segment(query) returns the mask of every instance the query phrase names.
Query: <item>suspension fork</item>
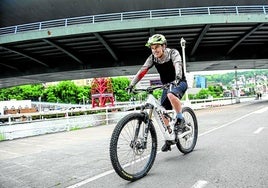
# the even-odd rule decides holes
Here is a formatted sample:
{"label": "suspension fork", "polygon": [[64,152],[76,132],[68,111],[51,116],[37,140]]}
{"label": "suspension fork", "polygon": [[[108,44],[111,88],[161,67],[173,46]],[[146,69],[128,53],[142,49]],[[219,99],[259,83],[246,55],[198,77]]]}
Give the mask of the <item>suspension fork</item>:
{"label": "suspension fork", "polygon": [[[141,114],[143,115],[143,119],[138,121],[136,128],[134,138],[135,141],[136,139],[137,141],[140,130],[141,124],[143,121],[145,124],[145,128],[143,137],[142,146],[141,144],[142,149],[146,149],[147,147],[147,140],[150,128],[151,125],[152,127],[151,121],[152,121],[151,119],[153,110],[153,106],[149,104],[144,105],[146,106],[142,105],[141,108]],[[146,112],[145,109],[149,109],[149,113]]]}

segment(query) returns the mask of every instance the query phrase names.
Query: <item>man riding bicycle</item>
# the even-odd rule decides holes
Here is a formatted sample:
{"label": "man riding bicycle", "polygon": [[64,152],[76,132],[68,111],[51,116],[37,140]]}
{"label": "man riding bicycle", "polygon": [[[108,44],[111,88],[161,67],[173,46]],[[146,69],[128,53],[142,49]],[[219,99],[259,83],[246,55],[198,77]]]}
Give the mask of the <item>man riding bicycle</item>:
{"label": "man riding bicycle", "polygon": [[[134,77],[127,89],[131,91],[136,84],[140,81],[149,70],[151,67],[155,66],[160,76],[161,84],[165,84],[173,82],[174,84],[170,85],[170,88],[164,89],[161,98],[161,105],[167,110],[174,109],[177,113],[176,117],[177,119],[174,127],[182,132],[184,129],[184,119],[182,115],[182,108],[180,99],[182,98],[187,89],[187,83],[183,68],[181,57],[178,51],[179,50],[167,48],[167,41],[164,35],[159,34],[155,34],[149,38],[145,46],[149,47],[151,49],[152,53],[147,59],[144,64]],[[166,141],[161,150],[164,152],[171,150],[171,141]],[[168,130],[170,134],[172,131],[169,125],[169,120],[164,117],[163,119]]]}

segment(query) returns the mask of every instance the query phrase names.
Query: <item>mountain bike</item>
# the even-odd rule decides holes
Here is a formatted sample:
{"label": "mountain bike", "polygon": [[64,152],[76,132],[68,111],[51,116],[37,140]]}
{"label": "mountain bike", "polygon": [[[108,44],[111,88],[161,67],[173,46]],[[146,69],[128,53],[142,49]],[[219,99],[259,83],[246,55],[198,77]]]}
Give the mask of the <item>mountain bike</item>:
{"label": "mountain bike", "polygon": [[[175,131],[169,132],[166,125],[164,124],[163,117],[169,119],[171,128],[174,129],[176,113],[164,110],[166,109],[161,106],[159,101],[152,94],[155,89],[161,89],[169,87],[170,83],[166,85],[149,87],[145,89],[135,89],[133,93],[145,92],[149,95],[144,105],[140,105],[140,112],[132,112],[121,119],[117,124],[113,131],[110,142],[110,157],[112,165],[116,173],[122,178],[129,181],[135,181],[147,175],[154,163],[157,152],[157,135],[154,123],[158,125],[165,140],[169,140],[176,145],[180,152],[186,154],[191,152],[196,145],[198,132],[198,125],[196,116],[193,110],[189,107],[183,107],[182,111],[185,122],[186,131],[179,134]],[[152,120],[154,116],[155,122]]]}

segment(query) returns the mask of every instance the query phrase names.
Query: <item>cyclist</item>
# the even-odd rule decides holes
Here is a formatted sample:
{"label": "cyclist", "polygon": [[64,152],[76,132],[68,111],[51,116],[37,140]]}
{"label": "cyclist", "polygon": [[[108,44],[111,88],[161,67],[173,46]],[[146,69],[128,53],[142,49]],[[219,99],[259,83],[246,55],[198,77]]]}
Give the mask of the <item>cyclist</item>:
{"label": "cyclist", "polygon": [[[171,86],[167,89],[163,89],[161,100],[161,105],[167,110],[171,110],[172,108],[176,111],[177,115],[176,114],[177,119],[174,127],[180,131],[184,131],[184,119],[182,115],[181,99],[186,91],[188,86],[187,83],[183,68],[181,57],[178,51],[179,50],[167,48],[167,41],[164,35],[160,34],[155,34],[149,38],[145,46],[149,47],[152,53],[147,59],[144,64],[134,77],[127,89],[130,93],[133,88],[144,76],[149,70],[151,67],[155,66],[160,76],[161,84],[165,84],[173,82],[177,84]],[[166,140],[161,150],[164,152],[171,151],[171,147],[172,143]],[[162,117],[165,123],[170,134],[172,131],[170,127],[168,119]]]}

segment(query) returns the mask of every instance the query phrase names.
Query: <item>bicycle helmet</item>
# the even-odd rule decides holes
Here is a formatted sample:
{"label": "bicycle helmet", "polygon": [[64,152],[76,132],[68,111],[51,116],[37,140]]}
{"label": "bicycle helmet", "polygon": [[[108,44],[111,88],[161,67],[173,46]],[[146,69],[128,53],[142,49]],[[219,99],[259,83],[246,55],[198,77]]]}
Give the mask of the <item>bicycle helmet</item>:
{"label": "bicycle helmet", "polygon": [[164,35],[160,34],[156,34],[150,37],[149,38],[145,46],[149,47],[154,44],[162,44],[160,45],[165,44],[167,43],[167,41]]}

